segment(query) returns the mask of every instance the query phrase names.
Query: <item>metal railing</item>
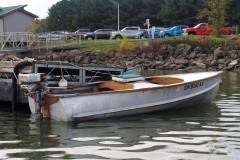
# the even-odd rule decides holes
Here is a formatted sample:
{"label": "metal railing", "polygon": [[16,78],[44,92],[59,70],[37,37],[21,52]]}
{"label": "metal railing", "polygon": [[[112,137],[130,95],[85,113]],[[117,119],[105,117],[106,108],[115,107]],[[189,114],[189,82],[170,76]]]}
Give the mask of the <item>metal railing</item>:
{"label": "metal railing", "polygon": [[50,34],[46,36],[44,40],[41,39],[42,37],[38,35],[34,34],[30,32],[3,32],[1,33],[0,34],[0,51],[5,51],[22,50],[26,51],[31,49],[34,47],[39,48],[41,44],[43,44],[47,46],[57,43],[64,43],[66,40],[71,38],[76,40],[76,37],[68,36],[61,35],[57,36],[56,35],[54,36]]}
{"label": "metal railing", "polygon": [[3,50],[5,48],[27,48],[33,45],[37,40],[38,39],[37,36],[31,33],[27,32],[3,32],[5,33],[0,33],[0,40],[1,50]]}
{"label": "metal railing", "polygon": [[[28,32],[3,32],[5,33],[0,33],[0,52],[9,52],[13,51],[20,52],[27,52],[30,50],[34,49],[38,49],[40,53],[40,49],[44,46],[44,49],[48,50],[54,48],[74,48],[79,47],[77,48],[84,47],[88,47],[102,45],[117,44],[120,42],[111,40],[108,42],[98,43],[96,42],[97,38],[95,36],[95,43],[90,43],[88,44],[82,43],[83,37],[81,34],[65,35],[55,35],[51,34],[41,35],[35,34]],[[76,43],[68,47],[65,46],[57,47],[58,46],[52,47],[56,44],[62,43],[63,44],[69,40],[76,41]],[[133,39],[129,40],[129,41],[133,42],[138,41],[141,39]]]}

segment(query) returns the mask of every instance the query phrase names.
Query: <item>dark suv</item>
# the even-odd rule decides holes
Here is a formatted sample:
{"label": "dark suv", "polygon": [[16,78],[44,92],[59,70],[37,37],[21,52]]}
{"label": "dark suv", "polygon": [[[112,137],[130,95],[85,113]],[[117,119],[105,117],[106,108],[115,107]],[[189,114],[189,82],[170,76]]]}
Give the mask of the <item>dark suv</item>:
{"label": "dark suv", "polygon": [[92,40],[95,39],[110,39],[111,32],[116,30],[113,29],[99,29],[93,32],[84,34],[84,39]]}

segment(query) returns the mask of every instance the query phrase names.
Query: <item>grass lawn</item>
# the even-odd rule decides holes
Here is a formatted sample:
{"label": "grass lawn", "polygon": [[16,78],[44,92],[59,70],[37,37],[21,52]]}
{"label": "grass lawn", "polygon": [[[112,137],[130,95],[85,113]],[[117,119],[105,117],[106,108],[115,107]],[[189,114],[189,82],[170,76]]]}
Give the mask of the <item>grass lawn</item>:
{"label": "grass lawn", "polygon": [[[170,37],[166,38],[148,39],[127,39],[127,42],[130,42],[134,44],[134,46],[139,46],[143,44],[143,42],[147,41],[154,42],[158,42],[179,41],[184,41],[182,42],[190,41],[194,41],[204,43],[211,45],[213,45],[213,47],[224,46],[233,46],[234,49],[239,48],[240,41],[238,36],[234,35],[224,35],[224,36],[220,38],[216,38],[212,36],[188,36]],[[120,49],[121,43],[125,40],[121,39],[123,40],[82,40],[78,41],[74,40],[69,40],[64,42],[51,44],[52,43],[45,44],[47,43],[43,43],[39,46],[42,48],[46,48],[46,47],[50,48],[67,47],[80,48],[80,49],[85,51],[89,50],[93,51],[94,50],[100,50],[102,51],[107,50]]]}

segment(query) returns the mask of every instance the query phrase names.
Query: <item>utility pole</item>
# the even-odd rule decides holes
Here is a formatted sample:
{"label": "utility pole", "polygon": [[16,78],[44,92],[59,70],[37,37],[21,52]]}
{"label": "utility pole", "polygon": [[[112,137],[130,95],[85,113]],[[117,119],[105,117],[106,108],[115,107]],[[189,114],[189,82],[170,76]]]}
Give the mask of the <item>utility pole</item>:
{"label": "utility pole", "polygon": [[118,32],[119,30],[119,3],[113,0],[108,0],[111,2],[118,8]]}

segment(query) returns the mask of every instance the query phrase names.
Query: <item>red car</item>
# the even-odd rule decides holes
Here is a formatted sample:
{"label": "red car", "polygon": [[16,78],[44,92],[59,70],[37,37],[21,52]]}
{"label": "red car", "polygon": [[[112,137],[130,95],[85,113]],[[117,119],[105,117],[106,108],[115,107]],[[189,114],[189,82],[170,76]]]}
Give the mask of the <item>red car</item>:
{"label": "red car", "polygon": [[[183,35],[204,35],[208,36],[212,34],[213,33],[215,29],[210,27],[207,23],[201,23],[192,28],[188,28],[184,29]],[[233,33],[232,28],[230,27],[225,27],[223,28],[222,29],[223,33],[229,35]]]}

